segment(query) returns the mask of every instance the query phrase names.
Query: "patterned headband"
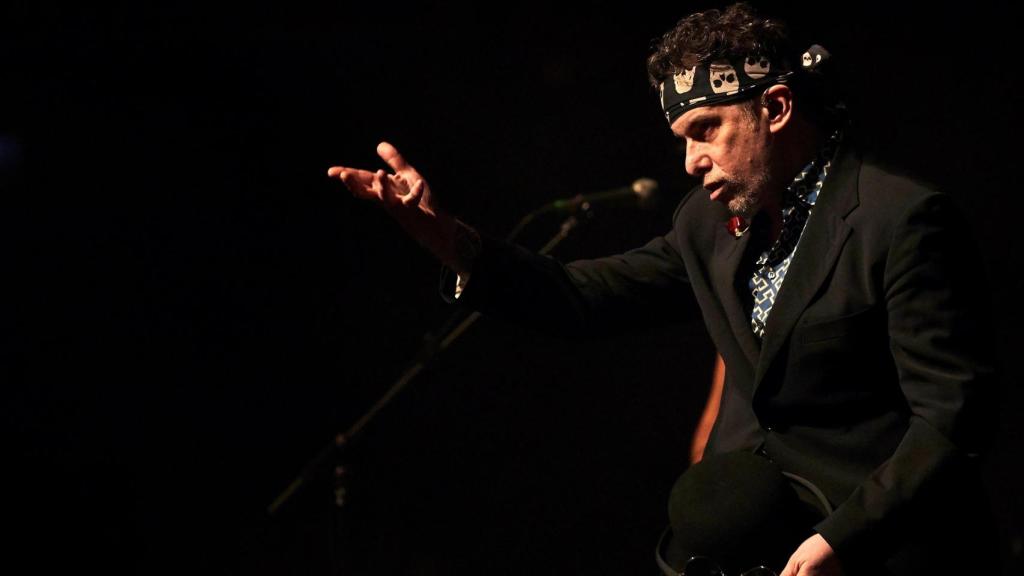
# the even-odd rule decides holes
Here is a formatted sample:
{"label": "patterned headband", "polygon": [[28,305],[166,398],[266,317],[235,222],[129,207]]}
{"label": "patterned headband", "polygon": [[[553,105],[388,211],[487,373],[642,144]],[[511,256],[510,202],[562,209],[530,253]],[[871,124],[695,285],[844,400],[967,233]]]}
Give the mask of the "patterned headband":
{"label": "patterned headband", "polygon": [[[670,125],[687,111],[702,106],[728,103],[748,96],[757,88],[785,82],[796,73],[782,61],[774,62],[761,55],[752,55],[745,58],[733,61],[722,59],[702,64],[677,72],[659,86],[660,100],[666,117]],[[831,55],[820,45],[813,45],[802,55],[801,66],[804,71],[818,73]]]}

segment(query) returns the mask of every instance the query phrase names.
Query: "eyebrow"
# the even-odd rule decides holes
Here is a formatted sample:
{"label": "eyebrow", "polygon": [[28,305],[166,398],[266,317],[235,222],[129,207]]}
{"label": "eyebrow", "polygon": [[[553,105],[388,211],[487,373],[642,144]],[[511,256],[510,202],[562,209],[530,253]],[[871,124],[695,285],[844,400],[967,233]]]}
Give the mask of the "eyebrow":
{"label": "eyebrow", "polygon": [[672,130],[673,134],[678,138],[684,138],[687,132],[691,130],[695,126],[707,121],[716,115],[710,111],[701,111],[701,113],[697,115],[684,125],[682,131],[678,133],[674,130]]}

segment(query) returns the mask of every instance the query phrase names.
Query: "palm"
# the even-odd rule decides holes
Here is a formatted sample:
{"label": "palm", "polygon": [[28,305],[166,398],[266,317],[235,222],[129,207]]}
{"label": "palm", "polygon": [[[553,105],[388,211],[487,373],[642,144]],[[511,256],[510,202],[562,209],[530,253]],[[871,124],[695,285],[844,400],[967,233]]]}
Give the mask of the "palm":
{"label": "palm", "polygon": [[372,171],[341,166],[333,166],[328,171],[329,176],[339,178],[356,197],[367,200],[381,202],[386,207],[399,210],[405,208],[417,208],[433,216],[434,210],[429,187],[418,171],[405,160],[394,146],[386,142],[381,142],[377,148],[378,155],[393,169],[394,173],[388,173],[383,170]]}

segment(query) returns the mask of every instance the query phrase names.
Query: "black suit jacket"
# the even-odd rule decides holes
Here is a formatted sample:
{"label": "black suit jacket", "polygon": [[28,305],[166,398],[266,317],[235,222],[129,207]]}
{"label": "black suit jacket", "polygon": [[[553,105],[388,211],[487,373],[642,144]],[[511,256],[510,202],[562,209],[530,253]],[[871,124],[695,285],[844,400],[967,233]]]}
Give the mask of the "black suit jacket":
{"label": "black suit jacket", "polygon": [[[835,512],[816,527],[851,571],[887,561],[897,574],[929,570],[929,557],[947,572],[953,551],[971,565],[978,549],[962,549],[984,526],[962,524],[982,522],[987,505],[975,473],[975,455],[984,443],[993,371],[976,255],[964,222],[947,196],[872,164],[848,147],[839,152],[810,218],[759,343],[753,333],[740,296],[748,281],[743,265],[751,233],[737,239],[724,228],[729,214],[697,187],[679,204],[671,232],[625,254],[564,265],[489,238],[460,300],[487,313],[547,327],[582,332],[640,321],[661,320],[699,311],[728,369],[720,412],[707,446],[708,453],[761,449],[786,470],[813,480],[836,506]],[[950,549],[926,551],[947,541]]]}

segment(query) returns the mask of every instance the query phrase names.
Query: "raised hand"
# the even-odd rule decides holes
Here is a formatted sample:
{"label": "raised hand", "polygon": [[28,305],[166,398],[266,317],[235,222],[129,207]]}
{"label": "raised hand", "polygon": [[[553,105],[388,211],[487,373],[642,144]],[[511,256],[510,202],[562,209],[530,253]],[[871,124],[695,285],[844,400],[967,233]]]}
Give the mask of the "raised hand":
{"label": "raised hand", "polygon": [[406,231],[445,264],[460,274],[468,273],[479,250],[480,240],[475,231],[436,207],[428,184],[418,171],[405,160],[395,147],[385,141],[377,145],[377,153],[395,173],[389,173],[382,169],[372,171],[343,166],[333,166],[328,169],[328,176],[339,179],[355,197],[379,203],[393,216]]}
{"label": "raised hand", "polygon": [[328,169],[328,176],[340,179],[355,197],[366,200],[378,201],[388,208],[419,208],[431,215],[437,214],[431,201],[431,196],[428,185],[419,172],[406,161],[394,146],[386,142],[381,142],[376,149],[378,154],[394,171],[393,175],[380,169],[375,172],[343,166],[333,166]]}

